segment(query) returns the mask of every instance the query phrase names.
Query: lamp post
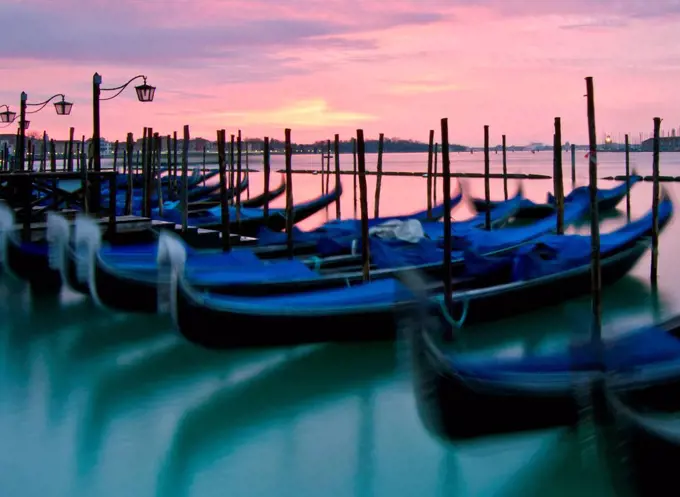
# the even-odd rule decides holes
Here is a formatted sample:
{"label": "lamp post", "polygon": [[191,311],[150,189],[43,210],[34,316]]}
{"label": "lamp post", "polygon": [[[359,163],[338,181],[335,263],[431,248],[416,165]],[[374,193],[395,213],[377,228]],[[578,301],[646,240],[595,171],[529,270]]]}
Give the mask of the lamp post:
{"label": "lamp post", "polygon": [[[140,102],[152,102],[154,97],[156,88],[147,84],[147,77],[144,75],[138,75],[132,78],[122,85],[114,88],[101,88],[102,78],[100,74],[96,73],[93,76],[93,166],[95,172],[101,172],[100,125],[100,101],[111,100],[120,95],[134,80],[143,79],[143,83],[135,87],[137,97]],[[91,196],[91,205],[92,211],[98,211],[100,206],[101,192],[99,177],[95,177],[93,183],[93,188]],[[101,92],[108,92],[111,91],[118,92],[110,97],[105,98],[101,98]],[[109,192],[112,195],[116,192]]]}
{"label": "lamp post", "polygon": [[0,105],[0,108],[5,108],[6,110],[2,112],[0,112],[0,122],[4,123],[8,123],[10,124],[15,121],[16,116],[16,112],[12,112],[9,107],[10,106],[4,105]]}
{"label": "lamp post", "polygon": [[[56,94],[43,102],[35,103],[27,103],[27,93],[21,92],[19,127],[20,132],[19,141],[16,145],[18,170],[23,172],[24,168],[25,140],[25,132],[28,127],[29,121],[26,120],[26,114],[33,114],[39,112],[49,103],[57,97],[61,97],[61,100],[54,103],[55,108],[57,115],[69,115],[72,109],[73,103],[66,101],[64,94]],[[6,113],[0,113],[0,119],[4,120],[3,115],[10,112],[8,107]],[[28,107],[38,107],[36,110],[28,111]]]}

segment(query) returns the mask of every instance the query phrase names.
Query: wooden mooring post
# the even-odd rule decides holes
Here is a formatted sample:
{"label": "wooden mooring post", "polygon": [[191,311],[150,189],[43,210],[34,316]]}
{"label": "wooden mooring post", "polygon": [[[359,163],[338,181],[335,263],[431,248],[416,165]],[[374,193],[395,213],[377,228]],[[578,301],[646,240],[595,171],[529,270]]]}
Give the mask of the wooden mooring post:
{"label": "wooden mooring post", "polygon": [[564,202],[562,156],[561,118],[557,117],[554,120],[554,135],[553,152],[554,162],[553,179],[556,208],[557,210],[556,230],[557,234],[564,234]]}
{"label": "wooden mooring post", "polygon": [[331,142],[329,138],[327,141],[326,159],[325,178],[325,193],[329,193],[330,179],[330,164],[331,146]]}
{"label": "wooden mooring post", "polygon": [[356,138],[352,138],[352,144],[353,166],[353,208],[354,218],[358,217],[357,216],[357,170],[358,172],[357,165],[357,143]]}
{"label": "wooden mooring post", "polygon": [[[489,143],[489,126],[484,124],[484,179],[485,201],[485,230],[491,230],[491,216],[490,193],[490,166]],[[450,180],[449,183],[449,192],[448,194],[450,203]],[[450,218],[450,212],[446,215]]]}
{"label": "wooden mooring post", "polygon": [[576,148],[574,144],[571,144],[570,148],[571,156],[571,175],[572,189],[575,188],[576,180]]}
{"label": "wooden mooring post", "polygon": [[126,145],[127,153],[127,162],[128,160],[127,168],[128,172],[126,190],[124,211],[126,215],[131,215],[132,211],[133,177],[134,179],[133,165],[134,143],[133,133],[129,132],[127,135]]}
{"label": "wooden mooring post", "polygon": [[73,172],[73,150],[74,138],[75,128],[71,127],[70,126],[69,131],[68,151],[67,154],[67,168],[69,172]]}
{"label": "wooden mooring post", "polygon": [[450,313],[452,309],[452,277],[451,269],[452,235],[451,231],[452,227],[451,220],[451,201],[450,168],[448,118],[441,118],[442,163],[443,184],[444,224],[443,276],[444,290],[444,302],[447,313]]}
{"label": "wooden mooring post", "polygon": [[180,205],[181,207],[181,233],[186,236],[188,229],[188,159],[190,135],[189,125],[184,125],[183,132],[182,155],[182,166],[181,189]]}
{"label": "wooden mooring post", "polygon": [[507,168],[507,155],[506,140],[506,136],[504,133],[502,136],[502,158],[503,178],[504,194],[504,198],[507,202],[508,199]]}
{"label": "wooden mooring post", "polygon": [[625,171],[627,192],[626,195],[626,202],[627,222],[630,222],[631,218],[631,212],[630,189],[630,147],[629,136],[627,133],[625,136]]}
{"label": "wooden mooring post", "polygon": [[234,192],[235,180],[234,176],[235,172],[235,158],[235,135],[231,133],[230,138],[229,166],[229,188],[231,192],[231,196],[230,200],[233,206],[234,200]]}
{"label": "wooden mooring post", "polygon": [[434,162],[433,167],[433,173],[434,175],[433,180],[433,202],[435,206],[437,203],[437,185],[438,163],[438,145],[435,141],[433,155]]}
{"label": "wooden mooring post", "polygon": [[383,166],[383,156],[384,138],[384,134],[380,132],[378,144],[377,171],[374,204],[374,218],[378,219],[379,215],[379,210],[381,189]]}
{"label": "wooden mooring post", "polygon": [[370,248],[369,237],[368,214],[366,175],[365,150],[364,134],[362,129],[358,129],[356,142],[357,144],[359,187],[361,218],[361,253],[363,281],[366,282],[370,281]]}
{"label": "wooden mooring post", "polygon": [[241,191],[240,187],[242,180],[242,139],[241,130],[238,130],[237,139],[237,147],[236,151],[237,155],[237,161],[236,165],[237,169],[236,174],[236,198],[235,196],[236,204],[236,222],[240,229],[241,215]]}
{"label": "wooden mooring post", "polygon": [[[266,225],[269,218],[269,202],[270,180],[270,144],[269,137],[265,136],[263,146],[263,158],[264,180],[264,186],[265,202],[263,208],[263,215]],[[288,186],[286,184],[286,189]]]}
{"label": "wooden mooring post", "polygon": [[286,208],[285,206],[286,218],[287,250],[289,259],[292,259],[294,255],[293,232],[294,221],[293,216],[293,201],[292,178],[292,155],[291,130],[287,128],[285,130],[285,157],[286,179],[287,184],[286,193]]}
{"label": "wooden mooring post", "polygon": [[653,188],[652,211],[652,238],[651,259],[650,278],[652,286],[656,289],[658,280],[658,251],[659,229],[659,204],[660,196],[659,173],[660,149],[660,132],[661,118],[655,116],[654,121],[653,156]]}
{"label": "wooden mooring post", "polygon": [[427,175],[427,218],[429,221],[432,217],[432,188],[433,158],[434,136],[434,130],[430,130],[429,133],[428,154]]}
{"label": "wooden mooring post", "polygon": [[223,129],[217,131],[218,163],[219,170],[220,190],[221,224],[222,247],[223,251],[231,251],[230,215],[227,191],[228,187],[227,183],[226,156],[226,131]]}
{"label": "wooden mooring post", "polygon": [[[339,191],[341,178],[340,177],[340,143],[339,134],[334,134],[334,154],[335,176],[335,187],[336,191]],[[340,220],[341,216],[341,196],[339,195],[335,203],[336,205],[336,219]]]}
{"label": "wooden mooring post", "polygon": [[[600,245],[599,218],[599,212],[597,200],[597,142],[595,113],[593,77],[586,77],[586,87],[589,146],[589,182],[590,206],[591,252],[591,283],[592,305],[592,340],[600,349],[601,339],[601,315],[602,311],[601,296],[602,287],[601,276]],[[603,358],[599,357],[600,363]]]}

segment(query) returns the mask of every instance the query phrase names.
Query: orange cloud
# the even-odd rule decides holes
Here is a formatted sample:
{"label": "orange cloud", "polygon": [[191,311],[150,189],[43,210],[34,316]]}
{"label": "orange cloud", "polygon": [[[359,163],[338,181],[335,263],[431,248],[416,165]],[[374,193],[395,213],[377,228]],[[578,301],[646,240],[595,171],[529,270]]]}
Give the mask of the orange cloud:
{"label": "orange cloud", "polygon": [[300,100],[275,109],[217,113],[210,116],[212,118],[224,118],[247,125],[260,126],[264,125],[273,126],[295,126],[305,128],[318,128],[332,126],[344,126],[356,123],[376,120],[377,117],[369,114],[357,112],[337,110],[332,109],[324,99],[319,98]]}

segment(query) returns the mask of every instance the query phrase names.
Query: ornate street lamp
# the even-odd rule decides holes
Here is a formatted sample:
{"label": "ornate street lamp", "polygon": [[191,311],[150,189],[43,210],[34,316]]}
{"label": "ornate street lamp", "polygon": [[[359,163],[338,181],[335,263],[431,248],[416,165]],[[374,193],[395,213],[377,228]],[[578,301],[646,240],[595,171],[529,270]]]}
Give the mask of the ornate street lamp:
{"label": "ornate street lamp", "polygon": [[[144,83],[135,87],[137,97],[140,102],[152,102],[155,95],[156,87],[147,84],[147,77],[144,75],[138,75],[132,78],[124,84],[120,86],[112,88],[101,88],[102,78],[97,72],[93,76],[93,148],[94,172],[101,172],[100,131],[100,101],[111,100],[115,98],[119,95],[134,81],[142,78]],[[99,178],[93,178],[93,188],[91,196],[91,202],[92,210],[96,212],[99,208],[101,193]],[[101,98],[101,92],[105,92],[113,91],[118,92],[110,97],[105,98]]]}
{"label": "ornate street lamp", "polygon": [[16,112],[12,112],[8,106],[6,105],[0,105],[0,108],[3,107],[7,110],[0,112],[0,122],[5,123],[13,123],[16,117]]}
{"label": "ornate street lamp", "polygon": [[[65,94],[56,94],[43,102],[35,103],[27,103],[27,93],[22,92],[20,102],[20,116],[19,125],[20,133],[19,142],[17,146],[18,169],[23,172],[24,168],[25,140],[25,131],[30,123],[26,118],[26,114],[33,114],[39,112],[43,109],[53,100],[58,97],[61,97],[61,101],[54,103],[55,108],[57,115],[69,115],[72,109],[73,103],[65,101]],[[37,109],[30,111],[27,110],[28,107],[38,107]]]}

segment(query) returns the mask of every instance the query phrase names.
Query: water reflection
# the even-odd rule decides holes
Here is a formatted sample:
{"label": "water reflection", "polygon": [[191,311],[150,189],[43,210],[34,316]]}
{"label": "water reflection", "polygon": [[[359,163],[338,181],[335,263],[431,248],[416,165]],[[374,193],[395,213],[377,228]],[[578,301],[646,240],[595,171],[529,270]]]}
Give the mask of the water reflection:
{"label": "water reflection", "polygon": [[[377,379],[393,372],[395,365],[395,356],[393,348],[382,345],[351,346],[326,345],[316,347],[289,360],[263,371],[253,378],[230,387],[218,390],[187,410],[178,424],[159,478],[158,495],[185,495],[191,483],[192,470],[205,461],[222,457],[240,447],[246,442],[249,431],[263,425],[269,425],[282,418],[290,419],[314,405],[317,410],[320,404],[343,399],[348,392],[360,385],[364,387]],[[324,433],[319,432],[319,441],[323,443]],[[351,364],[346,361],[352,356]]]}
{"label": "water reflection", "polygon": [[[305,496],[419,495],[474,496],[612,495],[604,467],[581,456],[581,440],[572,432],[563,430],[514,436],[456,446],[444,446],[425,432],[415,410],[409,376],[402,369],[401,344],[329,345],[273,350],[215,353],[196,348],[180,338],[167,320],[154,316],[133,316],[99,311],[88,298],[65,292],[54,300],[33,299],[25,284],[0,274],[0,421],[2,489],[9,495],[164,495]],[[469,327],[455,345],[475,354],[534,354],[563,348],[589,327],[590,300],[586,297],[509,320]],[[607,337],[664,318],[680,309],[677,295],[680,270],[674,260],[680,247],[673,222],[661,236],[658,291],[649,289],[649,255],[644,256],[630,276],[603,291],[603,320]],[[425,178],[384,177],[379,211],[386,216],[425,209]],[[541,161],[550,163],[550,154],[521,155],[509,153],[510,171],[541,172]],[[647,213],[651,205],[651,183],[636,185],[631,196],[632,219]],[[319,177],[298,175],[293,179],[296,203],[320,194]],[[385,170],[408,170],[425,165],[422,154],[386,155]],[[527,198],[543,202],[552,180],[523,182]],[[357,212],[351,176],[343,176],[342,214]],[[481,154],[454,155],[454,170],[481,170]],[[623,207],[603,222],[603,233],[626,222]],[[613,154],[601,175],[618,174],[623,170],[622,156]],[[301,225],[307,230],[335,214],[333,205]],[[662,170],[680,169],[680,158],[662,154]],[[368,177],[368,211],[373,212],[375,176]],[[503,198],[502,180],[491,180],[491,198]],[[483,182],[467,181],[471,195],[483,196]],[[586,184],[587,161],[578,159],[579,184]],[[453,215],[458,219],[469,217],[472,210],[465,203]],[[253,175],[253,196],[261,192],[261,176]],[[641,174],[648,174],[648,155],[640,154]],[[344,169],[351,169],[351,155],[342,157]],[[676,199],[679,185],[667,185]],[[271,206],[282,207],[286,198],[280,197]],[[587,221],[576,230],[587,234]],[[508,189],[513,192],[519,182],[511,181]],[[601,182],[602,187],[616,186],[615,182]],[[441,200],[441,179],[436,186]],[[501,166],[492,160],[492,170]]]}

